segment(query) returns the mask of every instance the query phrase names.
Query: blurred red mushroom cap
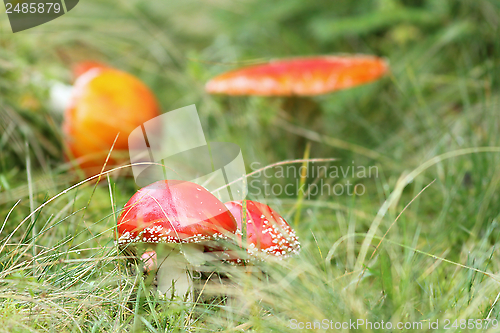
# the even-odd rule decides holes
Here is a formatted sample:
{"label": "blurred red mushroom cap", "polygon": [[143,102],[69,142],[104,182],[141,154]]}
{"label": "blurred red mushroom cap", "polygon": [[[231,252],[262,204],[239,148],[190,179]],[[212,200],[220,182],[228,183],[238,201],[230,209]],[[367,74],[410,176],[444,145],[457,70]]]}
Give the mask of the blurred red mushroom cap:
{"label": "blurred red mushroom cap", "polygon": [[[246,229],[247,249],[248,255],[255,256],[260,252],[282,258],[298,253],[300,250],[300,244],[294,231],[280,215],[267,205],[258,202],[246,200]],[[242,231],[243,207],[243,201],[232,201],[224,203],[235,218],[238,225],[238,230]],[[241,241],[241,234],[237,236]]]}
{"label": "blurred red mushroom cap", "polygon": [[239,95],[282,96],[307,96],[318,95],[352,87],[373,81],[384,75],[388,69],[387,63],[381,58],[373,56],[357,55],[353,56],[329,56],[294,58],[273,61],[265,64],[251,66],[221,74],[208,82],[205,87],[207,92],[214,94]]}
{"label": "blurred red mushroom cap", "polygon": [[174,180],[161,180],[141,189],[133,195],[126,205],[118,221],[118,243],[122,244],[142,242],[147,243],[199,243],[206,240],[224,238],[233,233],[238,229],[234,218],[222,202],[221,202],[207,190],[201,186],[191,182]]}

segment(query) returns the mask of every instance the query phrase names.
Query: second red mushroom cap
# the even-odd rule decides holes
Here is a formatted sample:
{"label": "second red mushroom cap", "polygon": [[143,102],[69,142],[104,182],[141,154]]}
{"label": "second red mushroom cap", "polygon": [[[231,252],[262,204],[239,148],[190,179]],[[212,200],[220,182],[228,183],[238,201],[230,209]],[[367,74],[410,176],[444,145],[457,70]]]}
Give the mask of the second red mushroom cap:
{"label": "second red mushroom cap", "polygon": [[385,60],[376,56],[355,55],[345,56],[325,56],[281,59],[264,64],[254,65],[224,73],[210,80],[206,85],[206,91],[213,94],[240,95],[281,96],[307,96],[323,94],[338,90],[352,87],[374,81],[384,75],[388,71],[388,66]]}
{"label": "second red mushroom cap", "polygon": [[[246,218],[246,244],[247,251],[250,256],[255,256],[259,253],[272,255],[281,258],[296,254],[300,251],[300,244],[295,232],[280,215],[267,205],[257,202],[248,200],[245,203],[246,207],[245,211],[243,201],[233,201],[224,203],[236,219],[239,231],[243,230],[243,219]],[[241,234],[237,237],[241,240]]]}

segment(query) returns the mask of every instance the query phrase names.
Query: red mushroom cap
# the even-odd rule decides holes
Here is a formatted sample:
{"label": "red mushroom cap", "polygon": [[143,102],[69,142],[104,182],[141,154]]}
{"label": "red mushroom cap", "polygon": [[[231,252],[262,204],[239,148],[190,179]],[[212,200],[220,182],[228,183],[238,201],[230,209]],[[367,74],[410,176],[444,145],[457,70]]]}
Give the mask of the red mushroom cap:
{"label": "red mushroom cap", "polygon": [[206,91],[213,94],[242,95],[279,96],[304,95],[317,95],[348,88],[373,81],[379,78],[387,72],[388,66],[383,59],[373,56],[355,55],[357,56],[326,56],[284,59],[270,62],[266,64],[251,66],[221,74],[209,81],[206,85]]}
{"label": "red mushroom cap", "polygon": [[[280,215],[267,205],[258,202],[246,200],[246,219],[247,251],[249,255],[255,255],[259,252],[266,254],[271,254],[278,257],[286,257],[300,252],[300,244],[294,231]],[[238,225],[238,231],[242,230],[243,201],[233,201],[224,203],[235,218]],[[237,237],[241,240],[240,232]]]}
{"label": "red mushroom cap", "polygon": [[118,244],[142,242],[147,243],[196,243],[206,240],[224,238],[238,229],[234,218],[223,203],[202,186],[187,181],[171,180],[161,180],[145,187],[136,192],[125,206],[123,211],[118,221]]}

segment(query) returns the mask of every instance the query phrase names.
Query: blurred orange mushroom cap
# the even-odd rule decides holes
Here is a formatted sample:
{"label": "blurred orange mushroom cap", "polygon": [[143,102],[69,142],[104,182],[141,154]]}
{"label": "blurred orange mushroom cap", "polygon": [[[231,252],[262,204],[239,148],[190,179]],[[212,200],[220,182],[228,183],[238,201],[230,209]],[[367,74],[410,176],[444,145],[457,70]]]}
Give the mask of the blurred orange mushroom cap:
{"label": "blurred orange mushroom cap", "polygon": [[[132,75],[116,69],[103,67],[93,67],[79,76],[75,83],[71,103],[64,113],[63,130],[65,137],[65,142],[71,157],[76,158],[78,163],[88,176],[93,175],[100,172],[115,139],[118,135],[113,151],[124,151],[128,149],[128,137],[131,131],[148,120],[160,115],[160,107],[154,95],[145,84]],[[112,155],[108,164],[113,165],[123,160]]]}
{"label": "blurred orange mushroom cap", "polygon": [[278,60],[264,64],[251,66],[221,74],[208,82],[205,87],[207,92],[214,94],[239,95],[282,96],[308,96],[324,94],[334,91],[349,88],[376,80],[387,72],[388,66],[384,59],[373,56],[357,55],[353,56],[329,56],[294,58]]}

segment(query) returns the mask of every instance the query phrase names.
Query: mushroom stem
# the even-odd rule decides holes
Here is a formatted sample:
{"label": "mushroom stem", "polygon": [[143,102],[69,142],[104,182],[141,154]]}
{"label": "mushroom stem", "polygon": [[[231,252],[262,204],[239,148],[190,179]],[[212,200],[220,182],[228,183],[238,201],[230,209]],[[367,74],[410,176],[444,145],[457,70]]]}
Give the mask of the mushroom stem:
{"label": "mushroom stem", "polygon": [[315,124],[321,114],[320,106],[318,104],[314,99],[305,96],[301,97],[297,96],[289,96],[284,99],[282,105],[282,109],[286,112],[298,123],[305,124],[309,124],[320,125],[322,124]]}
{"label": "mushroom stem", "polygon": [[[308,97],[290,96],[284,99],[282,106],[282,114],[285,119],[293,124],[297,124],[310,130],[318,132],[322,132],[324,125],[321,120],[321,109],[317,102]],[[295,149],[289,151],[292,155],[288,156],[288,158],[292,158],[303,153],[306,148],[307,139],[294,133],[289,132],[286,139],[290,147],[294,147]]]}
{"label": "mushroom stem", "polygon": [[167,251],[163,254],[158,254],[158,266],[157,276],[158,290],[162,295],[166,295],[168,297],[179,297],[188,301],[193,301],[193,282],[189,263],[181,252],[177,249],[171,249],[171,251]]}

